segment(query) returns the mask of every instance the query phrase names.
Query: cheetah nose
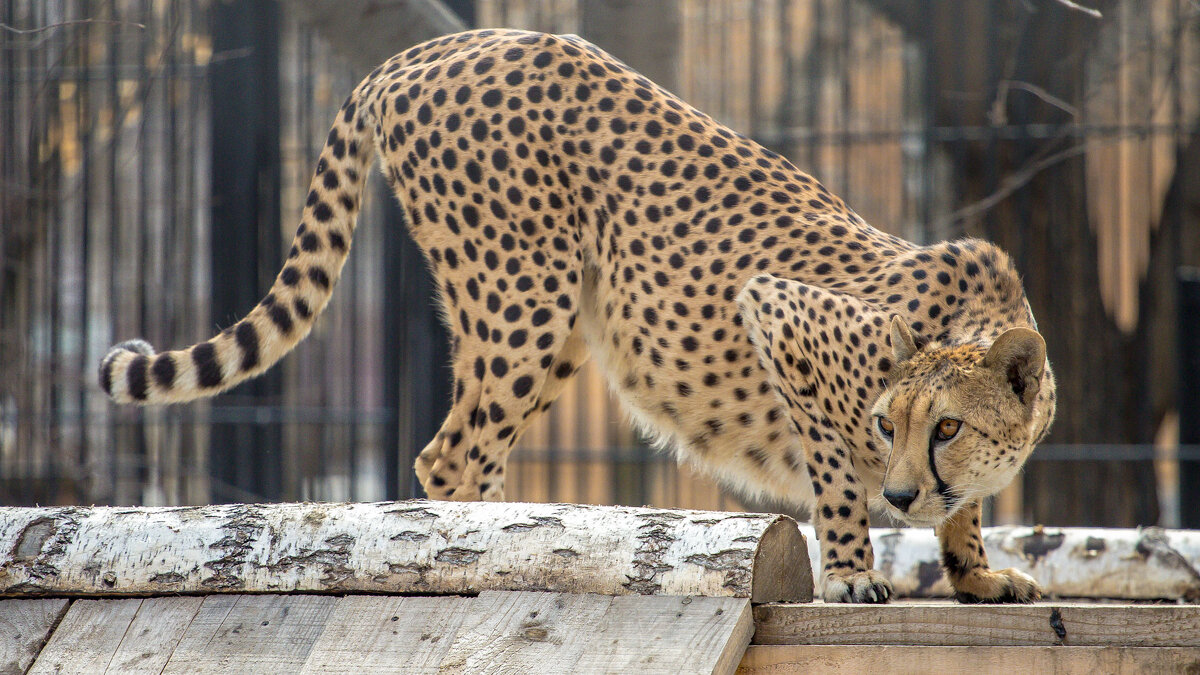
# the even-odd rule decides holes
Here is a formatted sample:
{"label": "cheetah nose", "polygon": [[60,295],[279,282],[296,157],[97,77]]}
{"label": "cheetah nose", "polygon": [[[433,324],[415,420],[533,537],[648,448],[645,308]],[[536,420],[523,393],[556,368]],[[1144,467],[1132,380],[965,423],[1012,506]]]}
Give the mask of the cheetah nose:
{"label": "cheetah nose", "polygon": [[911,489],[909,490],[884,490],[883,495],[887,501],[902,512],[906,512],[917,497],[919,493],[919,489]]}

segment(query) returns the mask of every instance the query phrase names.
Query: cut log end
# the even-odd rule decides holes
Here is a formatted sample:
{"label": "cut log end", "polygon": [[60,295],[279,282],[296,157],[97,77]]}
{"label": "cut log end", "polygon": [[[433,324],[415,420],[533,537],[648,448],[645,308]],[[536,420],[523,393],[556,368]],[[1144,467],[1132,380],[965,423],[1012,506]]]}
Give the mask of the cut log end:
{"label": "cut log end", "polygon": [[814,581],[805,537],[799,530],[795,521],[788,517],[780,517],[771,524],[761,536],[755,555],[751,599],[752,603],[793,602],[809,602],[813,601]]}

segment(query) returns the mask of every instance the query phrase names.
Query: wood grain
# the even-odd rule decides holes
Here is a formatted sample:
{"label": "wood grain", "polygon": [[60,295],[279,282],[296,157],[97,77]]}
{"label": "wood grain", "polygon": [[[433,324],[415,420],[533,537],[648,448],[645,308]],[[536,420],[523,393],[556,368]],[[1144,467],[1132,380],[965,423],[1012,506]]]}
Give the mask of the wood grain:
{"label": "wood grain", "polygon": [[442,661],[441,672],[450,673],[503,672],[544,672],[549,664],[568,673],[586,648],[593,629],[605,615],[614,600],[611,596],[553,593],[513,592],[485,592],[473,601],[455,640]]}
{"label": "wood grain", "polygon": [[122,641],[129,626],[143,601],[139,599],[75,600],[28,672],[34,674],[47,673],[68,674],[73,673],[88,674],[105,672]]}
{"label": "wood grain", "polygon": [[1200,647],[1200,607],[1181,605],[1089,605],[1072,603],[1023,605],[963,605],[947,602],[915,604],[863,605],[801,604],[762,605],[755,608],[755,644],[827,645],[832,644],[958,646],[1059,646]]}
{"label": "wood grain", "polygon": [[629,673],[734,673],[752,633],[750,606],[746,599],[718,598],[604,596],[576,594],[510,592],[485,592],[474,600],[454,642],[442,662],[440,672],[488,672],[509,673],[544,672]]}
{"label": "wood grain", "polygon": [[603,620],[589,635],[590,644],[573,666],[576,672],[641,673],[662,672],[690,672],[733,673],[753,633],[753,623],[750,603],[743,599],[721,598],[661,597],[644,598],[625,596],[614,598]]}
{"label": "wood grain", "polygon": [[[108,671],[131,675],[137,673],[157,674],[161,673],[199,611],[204,599],[198,596],[148,598],[140,601],[140,605],[118,647],[111,658]],[[127,600],[124,602],[139,602],[136,600]]]}
{"label": "wood grain", "polygon": [[208,596],[164,668],[163,673],[236,672],[247,675],[295,672],[304,664],[338,598],[331,596],[297,595]]}
{"label": "wood grain", "polygon": [[436,673],[474,599],[461,597],[348,596],[339,600],[326,622],[325,628],[314,644],[300,672],[327,675],[346,674],[393,673],[400,669],[407,673]]}
{"label": "wood grain", "polygon": [[859,675],[863,673],[886,673],[890,675],[926,675],[930,673],[1053,673],[1060,675],[1113,675],[1153,673],[1193,673],[1200,669],[1200,652],[1193,648],[1085,647],[966,647],[871,646],[847,645],[802,646],[750,646],[737,671],[741,675],[786,675],[791,673]]}
{"label": "wood grain", "polygon": [[0,600],[0,673],[24,673],[34,661],[54,628],[67,611],[69,600],[53,598],[49,599],[20,599]]}

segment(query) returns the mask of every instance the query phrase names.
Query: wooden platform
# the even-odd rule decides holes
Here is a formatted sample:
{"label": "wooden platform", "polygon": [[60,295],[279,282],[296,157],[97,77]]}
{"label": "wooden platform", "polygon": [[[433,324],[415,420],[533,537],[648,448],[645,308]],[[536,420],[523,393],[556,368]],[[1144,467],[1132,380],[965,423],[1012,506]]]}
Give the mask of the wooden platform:
{"label": "wooden platform", "polygon": [[1200,673],[1200,605],[1105,604],[1070,602],[1045,602],[1033,605],[963,605],[949,601],[903,601],[887,605],[773,604],[754,607],[756,631],[737,672],[748,675],[762,673],[1004,673],[1012,675],[1027,673]]}
{"label": "wooden platform", "polygon": [[901,602],[885,606],[804,604],[751,605],[745,598],[705,598],[487,591],[476,597],[282,594],[100,599],[12,599],[0,601],[0,672],[63,673],[449,673],[461,672],[614,673],[894,673],[964,672],[969,673],[1194,673],[1200,671],[1200,606],[1052,603],[1025,606],[965,606],[947,602]]}
{"label": "wooden platform", "polygon": [[335,596],[331,595],[224,595],[107,599],[13,599],[0,601],[0,671],[22,673],[426,673],[491,672],[730,673],[738,666],[754,627],[748,599],[515,592],[485,592],[476,597]]}

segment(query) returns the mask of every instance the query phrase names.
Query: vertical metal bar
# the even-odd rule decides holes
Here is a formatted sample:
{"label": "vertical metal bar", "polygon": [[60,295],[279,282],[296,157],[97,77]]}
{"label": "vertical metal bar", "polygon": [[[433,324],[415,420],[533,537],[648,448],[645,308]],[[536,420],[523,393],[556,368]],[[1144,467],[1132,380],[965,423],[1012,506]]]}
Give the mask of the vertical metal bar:
{"label": "vertical metal bar", "polygon": [[[111,232],[109,244],[111,265],[110,280],[110,298],[119,298],[123,289],[119,287],[117,270],[124,266],[125,258],[121,255],[122,229],[120,225],[117,196],[119,191],[117,152],[117,142],[119,131],[116,112],[119,104],[117,69],[119,65],[119,54],[116,31],[110,31],[108,55],[113,66],[105,73],[109,107],[113,112],[111,138],[106,149],[107,171],[107,220]],[[109,483],[112,491],[107,497],[110,502],[120,498],[122,460],[125,456],[120,447],[136,436],[135,426],[118,426],[118,434],[114,436],[114,449],[111,456]],[[120,311],[124,308],[122,304],[114,302],[113,307],[117,326],[122,329],[131,327],[129,318],[120,316]],[[115,0],[109,0],[109,17],[115,17]],[[140,422],[144,417],[140,409],[133,413]],[[84,71],[86,77],[91,68]]]}
{"label": "vertical metal bar", "polygon": [[[166,27],[154,21],[147,0],[140,0],[137,6],[138,21],[148,26],[147,34],[139,35],[137,55],[138,59],[136,71],[139,87],[135,95],[142,97],[137,136],[137,194],[136,205],[129,219],[136,224],[138,246],[134,256],[138,277],[141,281],[137,290],[138,307],[139,334],[148,334],[151,313],[148,288],[160,280],[149,280],[148,275],[152,268],[147,259],[154,253],[150,250],[151,239],[149,230],[152,222],[146,215],[149,209],[147,171],[150,167],[151,152],[148,148],[147,130],[150,111],[153,73],[146,65],[150,57],[149,46],[155,31],[164,31]],[[143,417],[144,424],[137,434],[136,454],[136,466],[126,470],[136,477],[136,491],[139,502],[149,479],[150,438],[154,437],[154,443],[161,441],[153,428],[146,428],[147,424],[161,424],[161,417],[157,413]],[[114,125],[122,125],[122,117],[130,111],[117,109],[118,115],[114,119]],[[138,101],[130,101],[130,109],[138,105]]]}
{"label": "vertical metal bar", "polygon": [[[62,286],[64,237],[65,233],[59,219],[54,217],[58,201],[51,198],[52,188],[59,184],[56,167],[48,163],[43,163],[43,183],[35,196],[37,212],[47,225],[48,270],[44,271],[48,293],[47,309],[50,313],[49,354],[41,356],[47,360],[48,427],[45,447],[38,462],[35,492],[48,496],[53,493],[55,460],[58,456],[59,447],[67,430],[68,423],[63,414],[62,396],[65,386],[61,365],[64,351],[64,311]],[[43,127],[51,123],[45,118],[57,115],[57,102],[52,104],[50,97],[46,95],[39,106],[43,111],[42,120],[31,124],[30,139],[43,137]],[[39,49],[39,71],[50,77],[50,51]],[[37,25],[48,24],[49,9],[43,4]]]}
{"label": "vertical metal bar", "polygon": [[[258,0],[239,0],[214,4],[212,13],[214,62],[210,81],[212,100],[220,103],[212,111],[212,317],[217,324],[227,325],[251,309],[279,266],[280,238],[279,201],[279,146],[278,71],[279,9],[275,3]],[[280,494],[279,426],[275,425],[239,426],[220,422],[212,427],[212,471],[219,481],[273,500]],[[239,387],[233,393],[213,403],[215,408],[257,404],[278,398],[281,388],[278,370]]]}
{"label": "vertical metal bar", "polygon": [[[1178,274],[1178,313],[1177,317],[1179,349],[1178,389],[1179,431],[1180,447],[1193,451],[1200,447],[1200,268],[1180,268]],[[1179,503],[1180,526],[1186,528],[1200,528],[1200,461],[1189,452],[1179,463]]]}
{"label": "vertical metal bar", "polygon": [[857,192],[857,186],[852,186],[851,179],[850,161],[852,145],[849,122],[852,118],[851,77],[852,44],[851,33],[851,3],[841,2],[839,8],[838,18],[839,24],[839,49],[841,60],[839,78],[840,100],[839,113],[840,119],[836,120],[838,130],[843,132],[840,144],[841,176],[839,191],[846,196],[851,192]]}
{"label": "vertical metal bar", "polygon": [[[177,4],[171,2],[166,9],[166,24],[171,27],[173,42],[168,46],[164,63],[164,100],[166,119],[162,140],[167,149],[165,182],[166,218],[161,253],[166,259],[169,270],[176,271],[175,260],[180,240],[178,236],[179,181],[178,167],[180,148],[186,148],[178,137],[179,129],[177,119],[178,79],[179,36],[184,34],[184,15]],[[180,429],[178,411],[173,407],[167,410],[163,422],[172,433],[168,442],[172,459],[163,466],[174,474],[162,477],[170,481],[164,485],[165,504],[178,504],[180,496],[180,473],[183,439]],[[158,317],[177,316],[183,313],[176,310],[180,304],[175,300],[181,293],[183,287],[176,273],[166,273],[162,282],[163,286],[159,305],[156,309]],[[176,317],[171,328],[177,328],[181,322]],[[180,333],[172,329],[168,334],[173,338]]]}
{"label": "vertical metal bar", "polygon": [[381,272],[383,286],[393,292],[383,294],[382,330],[386,340],[390,339],[392,349],[385,348],[382,353],[382,406],[396,416],[386,423],[380,438],[383,454],[385,499],[398,499],[416,495],[412,479],[401,481],[401,471],[409,471],[416,454],[414,438],[401,438],[401,425],[411,429],[417,421],[411,417],[402,392],[402,379],[405,369],[403,361],[412,355],[408,345],[408,335],[404,328],[403,299],[398,303],[394,296],[405,294],[394,291],[404,288],[399,240],[404,221],[404,214],[385,186],[380,191],[381,223],[386,226],[382,238],[383,254]]}
{"label": "vertical metal bar", "polygon": [[[82,338],[81,343],[79,372],[89,376],[91,372],[89,347],[91,343],[91,293],[89,288],[91,281],[91,251],[90,196],[92,181],[92,164],[91,160],[92,128],[88,121],[91,90],[86,82],[78,82],[76,88],[78,103],[75,107],[75,125],[80,131],[80,151],[82,155],[80,163],[80,183],[79,196],[80,226],[82,239],[81,254],[81,279],[82,285],[79,318]],[[75,460],[75,467],[86,467],[91,453],[90,441],[92,424],[87,383],[77,388],[77,404],[81,413],[80,424],[80,442]],[[76,56],[82,63],[86,48],[86,40],[80,40],[76,47]],[[90,498],[81,488],[76,494],[82,499]],[[64,57],[64,61],[71,61],[70,57]]]}

